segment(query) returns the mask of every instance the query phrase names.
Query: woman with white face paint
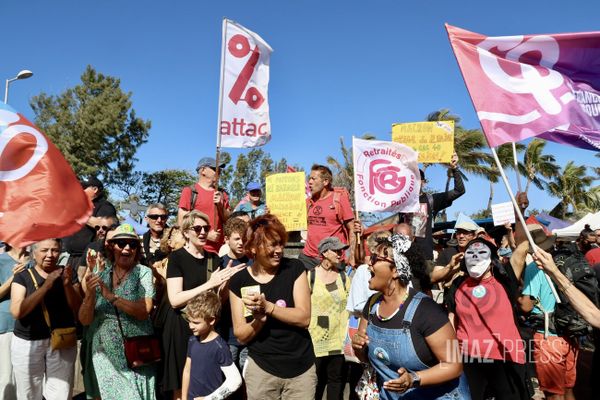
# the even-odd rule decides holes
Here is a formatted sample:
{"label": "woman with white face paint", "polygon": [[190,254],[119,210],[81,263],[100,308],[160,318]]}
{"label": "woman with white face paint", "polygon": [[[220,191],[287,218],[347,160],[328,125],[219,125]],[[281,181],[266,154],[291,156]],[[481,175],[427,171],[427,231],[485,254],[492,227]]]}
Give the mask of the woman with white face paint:
{"label": "woman with white face paint", "polygon": [[516,318],[516,300],[519,294],[518,281],[512,268],[502,266],[498,259],[496,246],[482,238],[476,238],[467,245],[461,267],[467,274],[455,280],[445,297],[445,301],[455,326],[462,353],[465,374],[469,383],[472,399],[477,400],[492,396],[497,400],[529,399],[533,393],[524,363],[525,359],[524,343],[517,327]]}

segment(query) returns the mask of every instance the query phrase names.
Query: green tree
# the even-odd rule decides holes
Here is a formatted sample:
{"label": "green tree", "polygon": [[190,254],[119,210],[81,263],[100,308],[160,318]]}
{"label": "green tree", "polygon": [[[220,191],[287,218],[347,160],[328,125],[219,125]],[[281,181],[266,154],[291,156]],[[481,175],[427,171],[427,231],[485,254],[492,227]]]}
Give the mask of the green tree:
{"label": "green tree", "polygon": [[151,123],[137,117],[135,111],[132,107],[131,92],[124,92],[120,87],[120,80],[97,72],[89,65],[81,76],[81,83],[56,96],[43,93],[32,98],[30,104],[35,114],[35,124],[46,133],[63,154],[77,175],[102,175],[106,185],[112,185],[132,172],[136,161],[135,154],[140,145],[147,141]]}
{"label": "green tree", "polygon": [[578,216],[580,211],[590,210],[595,211],[600,208],[600,186],[590,187],[595,179],[587,174],[587,167],[576,165],[570,160],[560,173],[554,176],[554,178],[548,185],[548,190],[551,195],[560,199],[559,203],[551,212],[552,215],[562,219],[566,217],[569,211],[572,210],[572,214]]}
{"label": "green tree", "polygon": [[[486,175],[490,186],[490,192],[486,209],[491,213],[491,209],[494,195],[494,185],[498,183],[501,177],[500,172],[492,156],[492,160],[489,160],[489,171]],[[510,169],[514,170],[514,156],[511,142],[497,147],[496,150],[500,163],[504,170]],[[515,144],[517,155],[525,150],[525,146],[519,143]],[[517,170],[523,167],[522,163],[519,160]]]}
{"label": "green tree", "polygon": [[196,176],[185,170],[171,169],[144,173],[142,179],[143,189],[140,193],[140,199],[144,204],[160,203],[164,204],[172,215],[176,214],[178,207],[178,203],[181,192],[184,187],[194,184],[197,180]]}
{"label": "green tree", "polygon": [[527,146],[525,150],[523,165],[519,167],[521,174],[527,178],[525,189],[525,192],[527,192],[532,182],[539,190],[546,190],[548,185],[547,179],[551,178],[557,175],[560,169],[556,162],[554,156],[547,154],[543,154],[546,143],[546,141],[542,139],[534,138]]}

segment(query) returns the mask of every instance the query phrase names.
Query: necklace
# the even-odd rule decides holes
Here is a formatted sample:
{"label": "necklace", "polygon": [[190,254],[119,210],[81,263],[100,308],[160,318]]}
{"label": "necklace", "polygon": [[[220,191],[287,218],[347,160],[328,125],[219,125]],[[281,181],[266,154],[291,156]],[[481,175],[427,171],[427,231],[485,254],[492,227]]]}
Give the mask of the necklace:
{"label": "necklace", "polygon": [[381,300],[376,304],[376,308],[375,312],[378,319],[383,322],[391,320],[394,316],[396,316],[401,309],[402,309],[405,302],[408,296],[408,291],[407,289],[397,309],[392,314],[387,317],[382,317],[379,312],[379,306],[381,302]]}
{"label": "necklace", "polygon": [[118,272],[117,274],[117,270],[115,267],[114,272],[117,278],[117,286],[119,286],[126,277],[128,275],[129,271],[130,270],[125,271],[123,275],[119,276]]}

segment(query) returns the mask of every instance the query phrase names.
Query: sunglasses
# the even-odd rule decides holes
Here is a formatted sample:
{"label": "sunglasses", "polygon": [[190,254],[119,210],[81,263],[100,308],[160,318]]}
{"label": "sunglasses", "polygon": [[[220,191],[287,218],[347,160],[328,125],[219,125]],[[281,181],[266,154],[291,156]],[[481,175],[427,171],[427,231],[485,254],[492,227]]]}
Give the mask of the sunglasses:
{"label": "sunglasses", "polygon": [[151,214],[146,216],[152,220],[156,220],[160,219],[164,221],[165,221],[168,219],[168,215],[164,214]]}
{"label": "sunglasses", "polygon": [[196,234],[198,234],[203,233],[201,232],[207,233],[210,231],[211,227],[210,225],[198,225],[196,226],[192,226],[194,227],[190,228],[194,230]]}
{"label": "sunglasses", "polygon": [[384,261],[392,264],[396,263],[394,261],[388,258],[380,256],[378,254],[372,253],[369,259],[369,265],[373,265],[378,261]]}
{"label": "sunglasses", "polygon": [[104,230],[102,231],[107,231],[114,228],[112,227],[114,226],[101,226],[97,225],[93,228],[97,231]]}
{"label": "sunglasses", "polygon": [[121,249],[123,249],[127,246],[129,246],[131,250],[132,249],[137,249],[140,245],[139,241],[130,240],[124,239],[123,239],[112,240],[114,244]]}

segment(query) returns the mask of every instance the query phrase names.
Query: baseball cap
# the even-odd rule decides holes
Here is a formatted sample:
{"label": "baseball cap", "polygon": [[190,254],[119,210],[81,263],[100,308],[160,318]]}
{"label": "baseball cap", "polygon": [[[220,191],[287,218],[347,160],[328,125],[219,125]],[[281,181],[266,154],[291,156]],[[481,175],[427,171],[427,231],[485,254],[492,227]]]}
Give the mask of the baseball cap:
{"label": "baseball cap", "polygon": [[[202,157],[198,162],[196,170],[197,171],[204,167],[210,167],[215,168],[216,164],[216,160],[214,158],[210,157]],[[222,168],[227,164],[223,163],[219,165],[219,168]]]}
{"label": "baseball cap", "polygon": [[255,182],[251,182],[247,184],[246,189],[248,191],[261,190],[262,188],[260,184],[261,183]]}
{"label": "baseball cap", "polygon": [[318,250],[320,254],[324,253],[328,250],[334,250],[348,249],[349,245],[342,243],[339,238],[335,237],[328,237],[321,240],[318,245]]}
{"label": "baseball cap", "polygon": [[96,187],[101,191],[103,190],[103,186],[102,182],[96,177],[94,176],[88,176],[90,177],[80,179],[80,182],[84,190],[85,189],[89,187]]}

